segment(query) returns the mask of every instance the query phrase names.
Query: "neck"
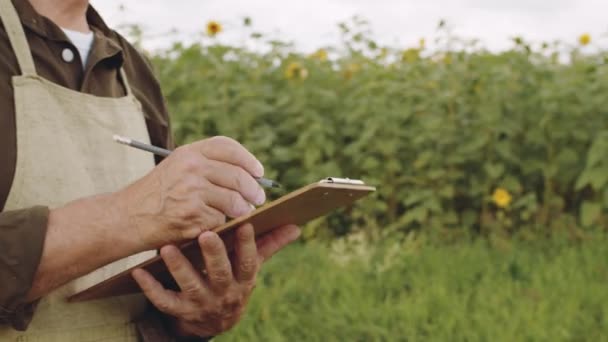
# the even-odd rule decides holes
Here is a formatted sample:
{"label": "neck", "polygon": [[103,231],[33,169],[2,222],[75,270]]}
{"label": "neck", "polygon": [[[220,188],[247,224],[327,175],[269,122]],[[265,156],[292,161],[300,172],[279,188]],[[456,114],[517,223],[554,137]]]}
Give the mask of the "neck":
{"label": "neck", "polygon": [[62,28],[88,33],[90,30],[86,18],[86,12],[89,4],[89,0],[58,0],[54,1],[42,0],[29,0],[34,9],[41,15],[46,17]]}

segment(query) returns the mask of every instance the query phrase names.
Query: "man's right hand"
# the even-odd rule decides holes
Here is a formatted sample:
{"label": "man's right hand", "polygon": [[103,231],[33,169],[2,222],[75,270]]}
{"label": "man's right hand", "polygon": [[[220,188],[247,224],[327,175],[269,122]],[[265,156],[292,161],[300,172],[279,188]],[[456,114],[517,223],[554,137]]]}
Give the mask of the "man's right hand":
{"label": "man's right hand", "polygon": [[147,175],[115,194],[123,213],[128,220],[129,227],[137,234],[136,238],[142,245],[142,249],[153,249],[168,244],[196,238],[201,233],[224,223],[227,217],[237,217],[249,213],[253,208],[251,204],[262,205],[265,201],[265,193],[253,177],[262,177],[264,173],[263,166],[254,156],[235,140],[225,137],[214,137],[180,147]]}

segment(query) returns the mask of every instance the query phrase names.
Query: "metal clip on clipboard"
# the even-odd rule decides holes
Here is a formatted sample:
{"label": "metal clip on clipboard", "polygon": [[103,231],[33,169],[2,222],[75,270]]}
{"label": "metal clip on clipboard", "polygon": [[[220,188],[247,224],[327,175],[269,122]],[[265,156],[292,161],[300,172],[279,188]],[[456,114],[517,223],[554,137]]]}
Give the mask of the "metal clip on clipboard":
{"label": "metal clip on clipboard", "polygon": [[320,183],[329,183],[340,184],[359,185],[365,185],[364,181],[345,178],[329,177],[320,181]]}

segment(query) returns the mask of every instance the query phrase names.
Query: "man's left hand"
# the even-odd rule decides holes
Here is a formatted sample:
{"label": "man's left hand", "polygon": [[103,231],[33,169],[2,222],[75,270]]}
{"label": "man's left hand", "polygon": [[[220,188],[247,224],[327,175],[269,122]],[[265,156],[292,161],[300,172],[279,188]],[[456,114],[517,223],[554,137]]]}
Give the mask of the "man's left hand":
{"label": "man's left hand", "polygon": [[276,229],[264,236],[256,242],[253,227],[248,224],[238,228],[235,235],[234,254],[231,261],[224,244],[220,237],[215,233],[208,231],[200,235],[198,240],[205,264],[205,271],[195,269],[177,247],[170,245],[162,248],[160,254],[179,287],[181,292],[166,289],[146,271],[141,269],[134,270],[132,274],[146,296],[161,312],[174,317],[176,333],[183,336],[197,336],[204,337],[217,335],[230,329],[238,322],[255,285],[256,277],[262,263],[278,251],[299,237],[301,229],[292,225]]}

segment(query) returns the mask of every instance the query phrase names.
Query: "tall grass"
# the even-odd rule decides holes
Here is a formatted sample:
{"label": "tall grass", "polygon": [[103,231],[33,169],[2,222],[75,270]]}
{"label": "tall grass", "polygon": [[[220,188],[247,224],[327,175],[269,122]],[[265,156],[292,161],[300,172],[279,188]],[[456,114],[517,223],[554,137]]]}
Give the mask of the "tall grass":
{"label": "tall grass", "polygon": [[516,243],[501,249],[489,246],[484,241],[465,246],[437,247],[413,243],[378,247],[365,246],[366,253],[349,253],[360,256],[344,261],[329,248],[316,244],[294,246],[270,261],[265,267],[244,319],[234,330],[216,340],[221,341],[251,340],[260,341],[598,341],[608,339],[608,240],[600,238],[579,246],[557,241],[548,242]]}

